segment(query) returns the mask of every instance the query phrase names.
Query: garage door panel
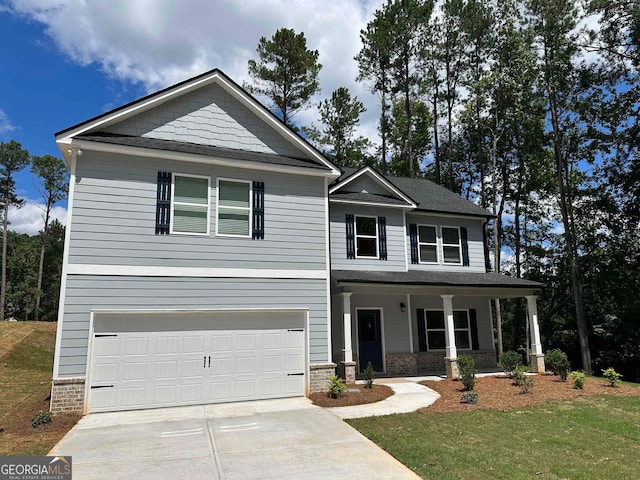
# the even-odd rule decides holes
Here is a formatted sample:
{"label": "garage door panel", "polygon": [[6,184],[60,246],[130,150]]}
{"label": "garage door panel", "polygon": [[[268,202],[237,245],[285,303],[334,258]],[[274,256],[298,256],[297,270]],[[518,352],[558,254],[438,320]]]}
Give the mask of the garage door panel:
{"label": "garage door panel", "polygon": [[[305,366],[306,362],[305,344],[306,336],[304,329],[270,328],[256,328],[260,323],[258,314],[253,314],[251,321],[246,323],[254,328],[242,330],[242,315],[236,314],[235,329],[227,330],[216,329],[196,331],[176,313],[173,323],[185,327],[185,331],[168,331],[166,319],[156,325],[165,326],[162,331],[142,332],[140,327],[129,327],[129,331],[99,334],[93,340],[90,374],[91,385],[112,386],[112,388],[92,389],[90,396],[90,411],[102,411],[222,402],[304,395],[306,384]],[[119,326],[135,324],[135,315],[128,322],[118,321]],[[109,325],[102,325],[99,331],[108,332]],[[146,322],[149,328],[153,328],[155,322]]]}

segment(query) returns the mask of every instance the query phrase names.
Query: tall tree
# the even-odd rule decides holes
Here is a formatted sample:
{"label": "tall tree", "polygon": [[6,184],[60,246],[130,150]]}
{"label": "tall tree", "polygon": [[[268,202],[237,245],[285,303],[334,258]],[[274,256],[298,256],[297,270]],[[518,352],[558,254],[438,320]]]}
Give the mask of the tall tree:
{"label": "tall tree", "polygon": [[0,321],[4,320],[4,314],[6,299],[7,259],[7,239],[9,220],[9,207],[13,205],[19,207],[24,204],[24,200],[17,198],[15,190],[15,180],[14,175],[25,168],[29,163],[30,158],[28,151],[22,148],[21,144],[13,140],[7,143],[0,143],[0,200],[2,203],[3,229],[1,278],[0,283]]}
{"label": "tall tree", "polygon": [[299,111],[305,108],[312,96],[320,91],[318,75],[322,66],[318,61],[319,54],[317,50],[308,50],[305,36],[303,32],[296,34],[294,29],[280,28],[269,41],[265,36],[260,38],[257,49],[258,59],[252,59],[248,61],[248,72],[256,84],[244,86],[252,93],[267,96],[273,104],[273,108],[278,112],[286,125],[293,128],[292,117]]}
{"label": "tall tree", "polygon": [[582,269],[580,262],[576,229],[575,202],[576,182],[574,162],[580,159],[574,156],[580,142],[576,126],[579,115],[576,105],[582,85],[578,71],[574,63],[579,55],[576,30],[579,17],[575,3],[571,0],[530,0],[527,5],[540,54],[540,85],[546,96],[547,108],[558,193],[558,201],[564,229],[565,246],[574,304],[583,368],[590,375],[592,371],[591,356],[589,345],[589,338],[584,306]]}
{"label": "tall tree", "polygon": [[319,107],[320,119],[323,126],[321,130],[315,127],[303,129],[311,139],[319,146],[328,148],[328,155],[332,157],[339,166],[358,167],[367,156],[366,150],[371,145],[365,137],[355,137],[355,130],[359,124],[361,114],[365,112],[366,108],[356,97],[352,97],[347,87],[340,87],[332,93],[331,97],[320,102]]}
{"label": "tall tree", "polygon": [[39,321],[41,300],[42,294],[42,285],[45,257],[45,251],[48,239],[49,227],[51,212],[55,204],[59,201],[65,198],[68,190],[68,177],[66,165],[61,159],[48,155],[43,156],[36,156],[32,158],[32,172],[38,176],[40,181],[38,188],[44,202],[43,217],[44,224],[41,234],[41,239],[39,265],[37,280],[37,287],[35,311],[35,320]]}

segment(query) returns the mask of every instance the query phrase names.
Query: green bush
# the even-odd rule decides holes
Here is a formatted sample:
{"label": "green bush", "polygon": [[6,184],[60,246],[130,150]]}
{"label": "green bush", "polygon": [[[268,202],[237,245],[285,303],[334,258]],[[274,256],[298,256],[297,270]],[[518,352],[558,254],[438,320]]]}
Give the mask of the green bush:
{"label": "green bush", "polygon": [[579,389],[584,389],[584,385],[586,380],[586,375],[584,372],[580,371],[571,371],[570,375],[574,382],[574,388]]}
{"label": "green bush", "polygon": [[557,348],[546,353],[545,357],[545,361],[546,369],[556,375],[559,376],[562,381],[566,381],[570,368],[569,360],[566,354]]}
{"label": "green bush", "polygon": [[347,393],[347,388],[344,382],[344,380],[336,376],[330,378],[330,382],[327,393],[329,397],[335,399],[340,398]]}
{"label": "green bush", "polygon": [[365,388],[371,389],[373,384],[374,378],[375,377],[374,370],[370,361],[369,361],[365,370]]}
{"label": "green bush", "polygon": [[34,428],[36,428],[48,423],[51,423],[52,419],[52,413],[49,411],[38,411],[31,419],[31,423]]}
{"label": "green bush", "polygon": [[514,381],[514,385],[520,387],[521,394],[525,394],[530,392],[534,385],[534,378],[530,375],[525,374],[529,372],[530,368],[526,366],[517,366],[514,371],[514,376],[513,374]]}
{"label": "green bush", "polygon": [[478,393],[473,390],[469,390],[471,391],[466,391],[462,393],[461,399],[461,403],[470,404],[476,404],[478,401]]}
{"label": "green bush", "polygon": [[605,370],[602,370],[603,377],[608,381],[611,387],[616,387],[618,382],[622,377],[622,375],[617,372],[616,372],[614,368],[609,368]]}
{"label": "green bush", "polygon": [[517,366],[522,365],[522,358],[520,354],[514,351],[507,351],[499,355],[499,364],[507,375],[512,376]]}
{"label": "green bush", "polygon": [[475,363],[472,357],[466,354],[464,355],[460,355],[457,360],[457,364],[461,382],[464,384],[465,390],[470,391],[474,389],[475,383],[475,375],[476,371],[475,367]]}

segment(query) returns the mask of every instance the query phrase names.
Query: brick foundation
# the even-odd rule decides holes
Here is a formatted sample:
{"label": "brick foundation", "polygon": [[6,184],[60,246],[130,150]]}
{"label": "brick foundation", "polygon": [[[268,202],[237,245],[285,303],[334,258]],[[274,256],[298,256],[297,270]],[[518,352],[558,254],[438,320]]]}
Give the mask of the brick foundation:
{"label": "brick foundation", "polygon": [[393,375],[406,376],[417,375],[417,354],[386,354],[386,373]]}
{"label": "brick foundation", "polygon": [[310,365],[310,378],[309,387],[310,393],[323,392],[327,390],[331,377],[335,376],[336,363],[327,363],[325,364],[314,364]]}
{"label": "brick foundation", "polygon": [[85,378],[63,378],[61,379],[54,379],[52,384],[51,399],[51,410],[54,414],[74,412],[79,413],[83,413],[84,409]]}
{"label": "brick foundation", "polygon": [[341,361],[338,365],[337,371],[337,375],[344,379],[346,384],[350,384],[355,383],[356,377],[356,362],[347,362]]}
{"label": "brick foundation", "polygon": [[545,363],[544,358],[545,358],[544,354],[538,354],[530,353],[530,362],[533,372],[540,373],[545,373]]}

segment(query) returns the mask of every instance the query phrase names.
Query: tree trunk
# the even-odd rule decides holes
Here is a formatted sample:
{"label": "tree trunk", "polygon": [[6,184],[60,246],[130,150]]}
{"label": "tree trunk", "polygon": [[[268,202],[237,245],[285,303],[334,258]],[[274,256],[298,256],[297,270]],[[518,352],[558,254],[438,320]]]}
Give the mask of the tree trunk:
{"label": "tree trunk", "polygon": [[[501,251],[501,218],[504,207],[504,192],[502,197],[500,207],[498,213],[497,202],[497,169],[497,159],[498,157],[497,146],[500,136],[497,132],[498,128],[498,117],[496,113],[492,144],[492,193],[493,213],[496,217],[494,220],[493,237],[494,241],[494,272],[500,273]],[[503,347],[502,326],[500,298],[494,298],[494,307],[496,319],[496,330],[498,354],[502,354],[504,350]],[[503,184],[507,182],[503,174]]]}
{"label": "tree trunk", "polygon": [[406,51],[404,61],[405,86],[404,97],[406,120],[406,131],[407,151],[408,171],[411,178],[415,177],[413,153],[412,121],[412,114],[410,92],[410,84],[409,51]]}
{"label": "tree trunk", "polygon": [[385,77],[383,72],[383,77],[381,81],[381,114],[380,123],[381,145],[381,160],[380,165],[382,175],[387,175],[387,147],[386,143],[387,139],[387,113],[386,84]]}
{"label": "tree trunk", "polygon": [[[7,244],[8,222],[8,212],[10,199],[8,194],[5,199],[3,218],[2,253],[1,270],[0,293],[0,321],[4,321],[5,317],[6,287],[6,273],[7,265],[6,261],[7,253]],[[10,185],[10,177],[6,180]]]}
{"label": "tree trunk", "polygon": [[39,320],[40,309],[42,293],[42,284],[47,237],[48,235],[48,230],[50,214],[52,206],[50,198],[47,203],[45,214],[45,220],[41,244],[37,284],[35,316],[35,321]]}
{"label": "tree trunk", "polygon": [[435,181],[437,185],[442,185],[440,160],[438,128],[438,98],[439,92],[437,74],[438,76],[437,70],[434,69],[434,92],[432,100],[433,110],[433,125],[434,147],[435,173]]}

